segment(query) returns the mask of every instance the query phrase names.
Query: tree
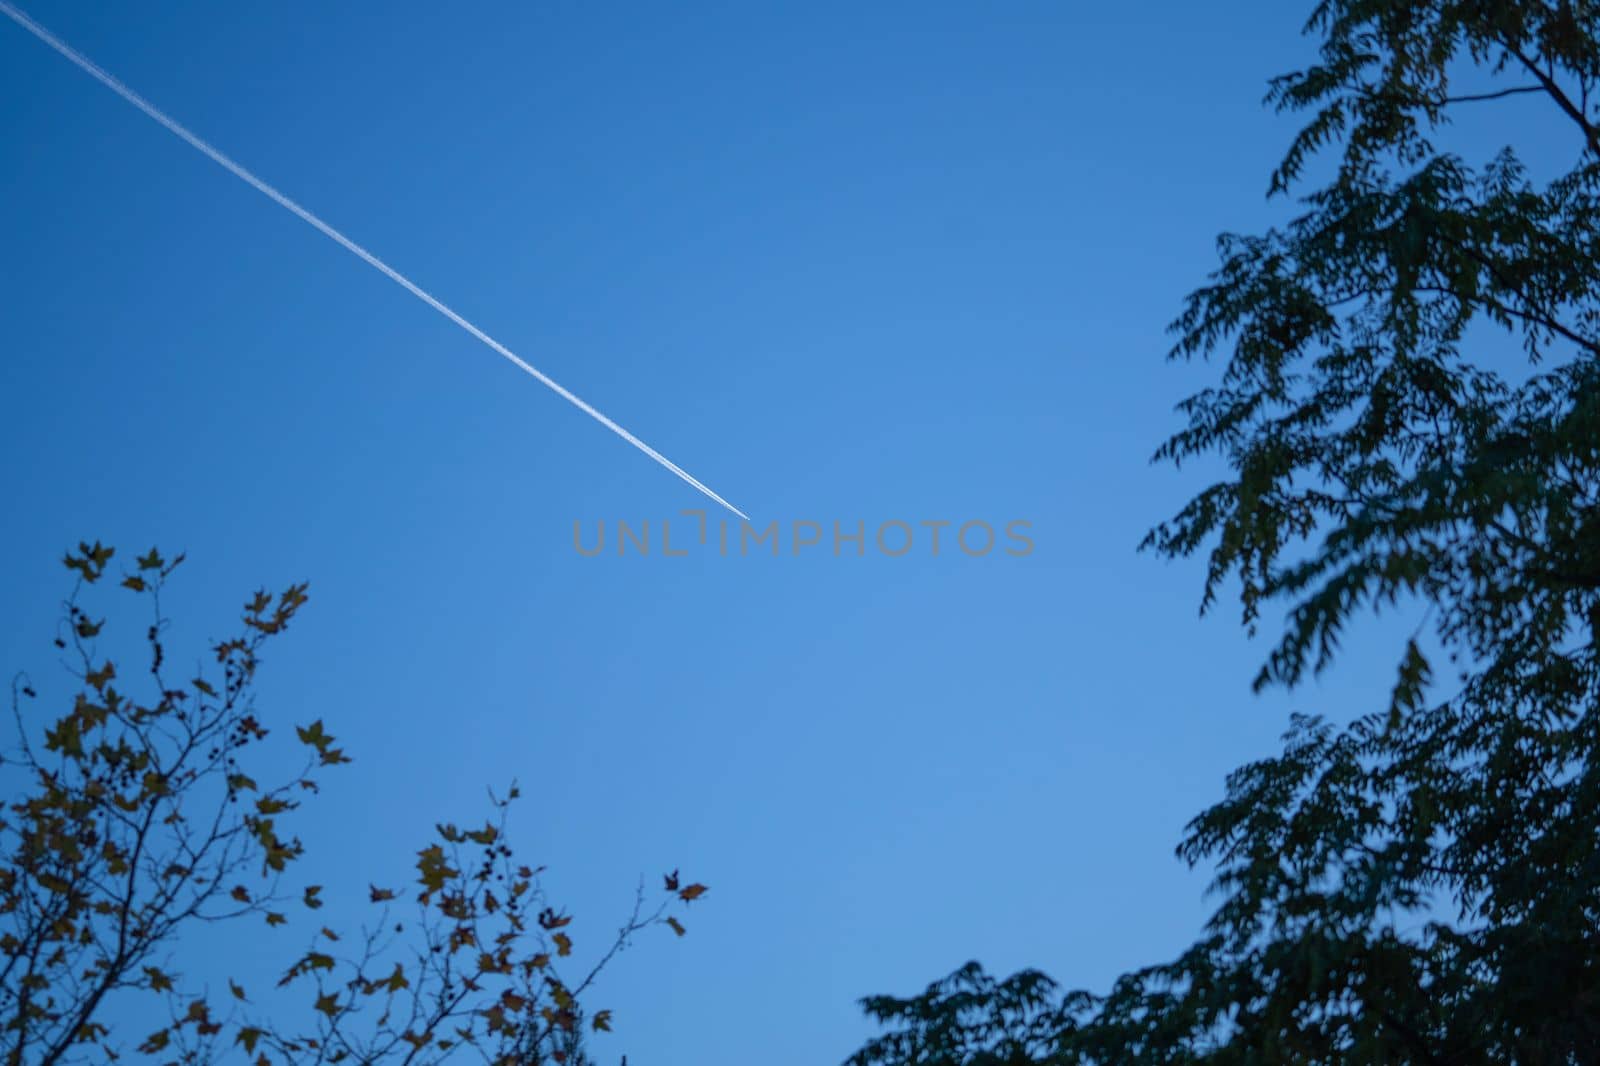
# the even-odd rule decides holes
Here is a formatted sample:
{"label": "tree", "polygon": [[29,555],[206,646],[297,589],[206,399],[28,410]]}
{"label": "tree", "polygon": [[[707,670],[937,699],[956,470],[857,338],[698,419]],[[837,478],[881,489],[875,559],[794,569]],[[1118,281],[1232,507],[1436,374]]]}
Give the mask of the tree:
{"label": "tree", "polygon": [[[912,998],[872,997],[863,1006],[891,1030],[856,1053],[851,1064],[1288,1062],[1305,1063],[1572,1063],[1600,1061],[1600,667],[1600,115],[1600,6],[1588,0],[1322,0],[1306,27],[1321,38],[1317,63],[1271,82],[1270,103],[1311,116],[1271,178],[1270,195],[1297,189],[1317,151],[1337,150],[1331,178],[1301,198],[1298,217],[1261,235],[1221,237],[1219,267],[1175,321],[1175,358],[1221,356],[1220,380],[1181,406],[1188,424],[1157,452],[1167,462],[1220,454],[1229,471],[1145,540],[1160,555],[1210,554],[1203,607],[1237,584],[1245,624],[1254,629],[1267,607],[1286,609],[1286,625],[1255,684],[1291,686],[1334,661],[1343,629],[1367,611],[1405,606],[1425,620],[1399,654],[1392,699],[1342,725],[1296,717],[1282,752],[1231,774],[1225,798],[1191,822],[1178,854],[1189,863],[1215,862],[1221,903],[1198,940],[1172,961],[1123,975],[1106,995],[1064,994],[1031,970],[999,983],[974,966]],[[1474,167],[1436,143],[1462,108],[1505,108],[1513,100],[1552,106],[1572,133],[1570,169],[1536,183],[1511,147]],[[1519,341],[1526,362],[1502,369],[1482,354],[1497,335]]]}
{"label": "tree", "polygon": [[[325,904],[321,885],[293,880],[307,855],[287,823],[317,793],[319,775],[351,761],[319,719],[293,729],[302,755],[286,758],[266,740],[280,725],[252,705],[261,647],[284,632],[308,598],[304,583],[247,601],[241,634],[213,645],[208,675],[178,682],[164,643],[161,591],[181,561],[150,552],[109,592],[112,549],[95,542],[65,557],[78,579],[57,639],[81,685],[68,711],[43,722],[33,711],[40,698],[24,674],[12,685],[16,745],[3,764],[12,798],[0,823],[0,1045],[12,1065],[111,1061],[133,1048],[163,1061],[197,1063],[235,1056],[254,1063],[439,1062],[460,1051],[501,1066],[588,1063],[582,1033],[611,1028],[611,1011],[580,1004],[601,970],[642,930],[662,924],[683,935],[679,911],[707,890],[668,874],[659,905],[647,906],[642,884],[632,912],[596,964],[573,975],[573,917],[550,904],[536,870],[516,860],[505,829],[514,784],[478,828],[438,824],[437,837],[416,854],[413,890],[370,886],[371,923],[358,933],[339,933],[315,920],[308,948],[294,952],[272,995],[297,1007],[293,1020],[265,1016],[247,973],[229,977],[227,994],[212,999],[188,985],[168,959],[210,923],[253,920],[288,929],[290,911],[315,912]],[[114,635],[83,601],[92,593],[142,596],[152,611],[143,633],[148,696],[139,700],[120,687],[127,674],[99,650]],[[115,1029],[118,1002],[132,1002],[149,1023],[131,1035]]]}

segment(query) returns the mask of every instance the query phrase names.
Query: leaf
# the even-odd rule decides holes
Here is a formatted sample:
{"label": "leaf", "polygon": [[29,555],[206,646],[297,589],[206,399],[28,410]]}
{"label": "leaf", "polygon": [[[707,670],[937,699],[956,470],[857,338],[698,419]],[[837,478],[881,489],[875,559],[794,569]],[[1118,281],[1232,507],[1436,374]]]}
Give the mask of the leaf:
{"label": "leaf", "polygon": [[136,575],[128,575],[121,583],[122,586],[137,592],[145,591],[147,587],[146,582],[140,577]]}
{"label": "leaf", "polygon": [[552,939],[556,946],[558,955],[564,957],[570,955],[572,950],[572,942],[569,936],[563,933],[557,933],[553,934]]}
{"label": "leaf", "polygon": [[680,899],[686,902],[690,902],[701,897],[708,891],[707,886],[696,883],[683,888],[678,894]]}
{"label": "leaf", "polygon": [[244,989],[230,978],[228,984],[230,991],[235,998],[241,1001],[246,1001],[246,995]]}
{"label": "leaf", "polygon": [[680,886],[679,879],[679,871],[675,869],[670,874],[664,875],[665,889],[668,892],[677,892]]}
{"label": "leaf", "polygon": [[116,676],[114,663],[107,661],[98,671],[90,670],[85,677],[86,682],[97,690],[103,690],[106,684]]}
{"label": "leaf", "polygon": [[153,991],[169,991],[173,989],[173,982],[169,976],[157,968],[146,966],[144,972],[149,982],[149,988]]}
{"label": "leaf", "polygon": [[269,912],[265,918],[266,923],[269,927],[286,924],[287,920],[286,916],[277,912]]}
{"label": "leaf", "polygon": [[409,982],[405,976],[402,965],[397,962],[391,975],[381,983],[391,994],[400,991],[409,987]]}
{"label": "leaf", "polygon": [[311,909],[317,909],[323,906],[323,902],[318,897],[323,886],[317,885],[307,886],[304,893],[303,900],[304,905]]}
{"label": "leaf", "polygon": [[338,996],[334,992],[317,996],[314,1009],[332,1018],[338,1013]]}
{"label": "leaf", "polygon": [[667,924],[672,928],[676,935],[681,936],[685,935],[686,931],[685,927],[681,924],[677,918],[669,916],[666,919]]}
{"label": "leaf", "polygon": [[393,890],[384,889],[369,885],[370,893],[370,902],[381,902],[395,899],[396,894]]}
{"label": "leaf", "polygon": [[592,1022],[592,1028],[596,1031],[602,1031],[607,1032],[611,1031],[611,1009],[599,1010],[593,1017]]}
{"label": "leaf", "polygon": [[230,894],[231,898],[242,903],[251,903],[251,898],[249,892],[243,885],[237,885],[232,890]]}
{"label": "leaf", "polygon": [[156,548],[153,547],[147,555],[136,558],[137,566],[142,570],[159,570],[165,564]]}
{"label": "leaf", "polygon": [[264,1035],[264,1031],[258,1028],[250,1027],[243,1027],[236,1036],[236,1043],[243,1046],[247,1054],[253,1054],[260,1038]]}
{"label": "leaf", "polygon": [[433,845],[420,851],[417,866],[419,873],[419,881],[429,893],[442,890],[447,881],[460,875],[458,871],[448,865],[441,845]]}
{"label": "leaf", "polygon": [[318,719],[309,726],[305,727],[296,727],[296,732],[300,741],[315,748],[320,752],[325,750],[333,738],[324,732],[322,720]]}

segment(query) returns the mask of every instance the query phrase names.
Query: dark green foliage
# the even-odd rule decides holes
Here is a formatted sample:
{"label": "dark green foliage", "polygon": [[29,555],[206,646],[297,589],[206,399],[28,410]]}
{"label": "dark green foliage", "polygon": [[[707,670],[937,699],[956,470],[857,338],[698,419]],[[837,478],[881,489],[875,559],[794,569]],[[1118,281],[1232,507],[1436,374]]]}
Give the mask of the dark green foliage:
{"label": "dark green foliage", "polygon": [[[1269,101],[1313,116],[1272,178],[1273,193],[1293,188],[1314,151],[1339,149],[1338,168],[1290,224],[1260,236],[1221,239],[1221,265],[1176,321],[1176,357],[1219,356],[1220,381],[1182,405],[1188,425],[1157,453],[1165,461],[1220,454],[1231,472],[1150,534],[1146,546],[1171,557],[1209,551],[1206,606],[1237,580],[1247,626],[1282,608],[1288,620],[1256,683],[1292,685],[1334,661],[1344,627],[1368,611],[1399,604],[1426,620],[1400,654],[1392,699],[1342,727],[1296,718],[1282,754],[1236,770],[1223,800],[1191,822],[1180,856],[1217,866],[1221,904],[1199,940],[1172,962],[1123,976],[1106,996],[1058,995],[1035,973],[997,984],[973,965],[913,1000],[867,999],[867,1011],[892,1030],[850,1060],[856,1066],[1042,1063],[1583,1063],[1600,1061],[1600,667],[1600,114],[1600,7],[1592,3],[1326,1],[1307,26],[1323,40],[1318,65],[1274,81]],[[1557,109],[1573,130],[1570,171],[1535,184],[1511,147],[1476,167],[1435,146],[1449,115],[1524,96]],[[1517,365],[1484,356],[1485,344],[1509,335],[1526,355]],[[1454,92],[1462,75],[1474,71],[1493,85]]]}

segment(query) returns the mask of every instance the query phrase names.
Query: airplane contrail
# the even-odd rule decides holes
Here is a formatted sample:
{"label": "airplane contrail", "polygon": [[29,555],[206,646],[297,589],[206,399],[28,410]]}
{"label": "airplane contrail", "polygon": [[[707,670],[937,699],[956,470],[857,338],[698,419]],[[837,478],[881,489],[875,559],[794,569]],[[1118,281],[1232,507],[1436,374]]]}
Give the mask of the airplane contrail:
{"label": "airplane contrail", "polygon": [[500,355],[607,428],[716,503],[747,521],[743,512],[639,438],[526,361],[373,254],[196,135],[5,0],[0,0],[0,12],[198,151],[377,270]]}

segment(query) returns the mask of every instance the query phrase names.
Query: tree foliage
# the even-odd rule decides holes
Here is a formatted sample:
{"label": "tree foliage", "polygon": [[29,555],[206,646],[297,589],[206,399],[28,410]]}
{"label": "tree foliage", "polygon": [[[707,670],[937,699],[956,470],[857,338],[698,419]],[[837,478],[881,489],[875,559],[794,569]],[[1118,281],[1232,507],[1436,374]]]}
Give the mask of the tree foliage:
{"label": "tree foliage", "polygon": [[[851,1064],[1130,1063],[1572,1063],[1600,1061],[1600,665],[1600,111],[1600,6],[1586,0],[1322,0],[1307,26],[1322,42],[1316,64],[1272,82],[1269,102],[1311,116],[1270,180],[1273,195],[1299,189],[1314,154],[1336,153],[1329,180],[1301,197],[1298,217],[1261,235],[1222,237],[1219,267],[1175,322],[1175,358],[1218,357],[1221,379],[1180,407],[1188,424],[1158,451],[1163,461],[1220,455],[1229,472],[1150,534],[1145,546],[1167,556],[1209,554],[1204,606],[1237,587],[1245,623],[1254,629],[1269,608],[1288,615],[1256,684],[1291,686],[1334,661],[1346,626],[1380,608],[1414,608],[1424,622],[1399,654],[1391,700],[1342,726],[1298,716],[1280,753],[1231,774],[1224,799],[1191,822],[1179,856],[1215,865],[1221,902],[1200,938],[1173,961],[1124,975],[1106,995],[1062,994],[1032,971],[997,983],[972,967],[914,997],[863,1001],[890,1031],[855,1054]],[[1460,110],[1537,104],[1553,107],[1571,133],[1570,168],[1536,182],[1513,146],[1473,165],[1440,145]],[[1520,344],[1523,360],[1495,359],[1496,337]]]}
{"label": "tree foliage", "polygon": [[[308,598],[305,584],[253,596],[244,607],[241,633],[212,646],[208,668],[183,681],[167,652],[160,594],[179,563],[152,550],[110,590],[113,551],[96,542],[64,559],[79,578],[57,639],[81,685],[68,711],[39,718],[40,697],[24,675],[13,684],[15,745],[2,764],[11,798],[0,821],[0,1047],[12,1065],[110,1061],[134,1052],[165,1062],[335,1063],[436,1063],[458,1053],[503,1066],[586,1062],[582,1033],[611,1029],[612,1011],[581,1004],[601,970],[638,932],[661,924],[682,935],[681,909],[707,890],[667,874],[658,904],[648,904],[641,884],[634,909],[595,963],[574,973],[574,918],[547,899],[535,869],[518,860],[507,838],[507,814],[517,788],[494,800],[488,821],[464,828],[444,822],[415,858],[413,885],[367,888],[371,917],[358,931],[339,932],[321,922],[324,888],[299,874],[308,857],[290,822],[316,795],[321,775],[351,761],[320,719],[292,729],[299,755],[286,762],[267,737],[289,731],[252,703],[262,646],[284,632]],[[221,921],[308,932],[271,988],[256,989],[259,972],[234,973],[219,996],[187,982],[170,959]],[[131,671],[100,652],[111,631],[84,600],[102,592],[146,599],[145,661]],[[138,1032],[121,1031],[115,1019],[147,1018]],[[265,1001],[298,1009],[268,1015]]]}

